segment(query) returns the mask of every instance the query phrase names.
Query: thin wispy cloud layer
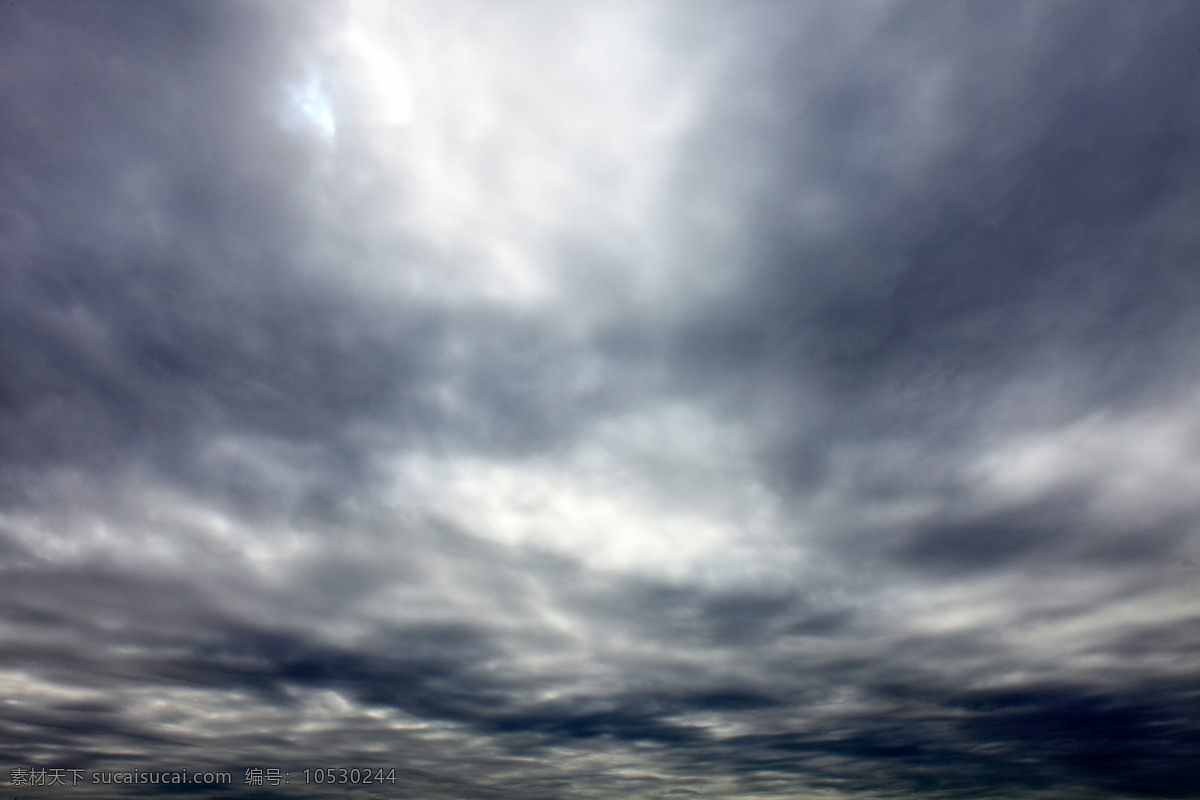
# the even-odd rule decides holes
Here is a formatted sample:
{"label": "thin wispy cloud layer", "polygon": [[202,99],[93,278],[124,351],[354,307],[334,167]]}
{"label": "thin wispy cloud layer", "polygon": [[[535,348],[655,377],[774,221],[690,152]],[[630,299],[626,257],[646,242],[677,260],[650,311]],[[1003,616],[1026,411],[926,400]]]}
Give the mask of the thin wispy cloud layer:
{"label": "thin wispy cloud layer", "polygon": [[[1200,56],[1200,9],[1188,3],[387,3],[8,3],[0,13],[0,586],[0,760],[15,794],[56,769],[85,796],[311,797],[330,795],[322,769],[372,769],[382,782],[335,787],[347,796],[437,798],[1200,797]],[[116,774],[183,771],[184,783],[101,783]]]}

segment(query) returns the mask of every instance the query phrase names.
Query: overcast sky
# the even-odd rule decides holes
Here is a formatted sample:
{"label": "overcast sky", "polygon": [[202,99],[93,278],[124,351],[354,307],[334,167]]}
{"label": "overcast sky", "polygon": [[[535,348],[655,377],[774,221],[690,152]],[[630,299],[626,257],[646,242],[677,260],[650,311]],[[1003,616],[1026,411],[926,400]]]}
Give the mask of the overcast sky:
{"label": "overcast sky", "polygon": [[[327,787],[304,786],[304,768],[394,768],[396,784],[338,789],[332,797],[514,800],[1200,797],[1200,4],[1188,2],[444,2],[9,2],[0,12],[0,768],[18,769],[230,771],[232,785],[175,787],[190,797],[331,797]],[[163,786],[79,787],[57,797],[163,796]],[[290,772],[288,785],[245,785],[248,767]]]}

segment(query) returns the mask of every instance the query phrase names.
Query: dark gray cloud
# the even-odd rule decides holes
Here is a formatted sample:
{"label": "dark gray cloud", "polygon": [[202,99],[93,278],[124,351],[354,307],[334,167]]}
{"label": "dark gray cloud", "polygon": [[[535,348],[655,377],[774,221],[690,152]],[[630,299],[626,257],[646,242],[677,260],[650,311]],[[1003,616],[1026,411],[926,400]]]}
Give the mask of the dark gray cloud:
{"label": "dark gray cloud", "polygon": [[[231,782],[128,786],[125,794],[266,798],[328,795],[304,769],[383,767],[396,781],[335,790],[364,797],[1200,797],[1197,566],[1200,555],[1200,273],[1200,15],[1190,4],[962,3],[400,5],[359,0],[342,3],[7,3],[0,12],[0,680],[0,760],[15,794],[30,769],[226,771]],[[286,770],[292,783],[246,783],[255,768]],[[70,791],[104,798],[112,787],[87,784]]]}

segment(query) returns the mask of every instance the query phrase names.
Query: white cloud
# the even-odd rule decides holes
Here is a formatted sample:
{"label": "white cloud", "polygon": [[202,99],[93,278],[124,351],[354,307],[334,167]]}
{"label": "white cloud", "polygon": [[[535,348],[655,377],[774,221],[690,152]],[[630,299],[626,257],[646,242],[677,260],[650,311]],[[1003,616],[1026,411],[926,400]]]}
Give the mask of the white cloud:
{"label": "white cloud", "polygon": [[1196,507],[1200,489],[1200,396],[1183,397],[1181,402],[1134,413],[1097,412],[1075,422],[1055,428],[996,438],[971,464],[966,474],[979,481],[983,489],[1003,501],[1029,500],[1055,490],[1085,484],[1094,487],[1095,512],[1115,522],[1164,518]]}
{"label": "white cloud", "polygon": [[693,408],[666,407],[656,411],[611,419],[570,451],[552,457],[515,461],[462,456],[444,460],[408,456],[397,461],[395,497],[402,502],[423,504],[476,535],[508,546],[541,548],[577,560],[591,568],[678,580],[698,580],[715,584],[757,582],[786,573],[796,562],[797,552],[778,541],[778,503],[755,478],[752,463],[737,430],[718,424]]}
{"label": "white cloud", "polygon": [[[663,274],[673,256],[661,246],[666,184],[675,167],[676,145],[696,120],[712,60],[680,63],[655,40],[662,9],[654,4],[619,4],[600,7],[536,3],[496,6],[489,4],[391,3],[360,0],[349,5],[343,30],[328,43],[327,69],[334,75],[340,129],[354,127],[355,157],[368,154],[387,207],[373,208],[371,213],[399,225],[433,257],[429,264],[397,263],[382,250],[371,258],[374,284],[449,303],[482,299],[527,310],[565,299],[581,301],[578,313],[589,313],[598,297],[573,297],[572,283],[610,283],[635,296],[650,296],[669,285]],[[579,244],[606,255],[582,265],[568,251]]]}

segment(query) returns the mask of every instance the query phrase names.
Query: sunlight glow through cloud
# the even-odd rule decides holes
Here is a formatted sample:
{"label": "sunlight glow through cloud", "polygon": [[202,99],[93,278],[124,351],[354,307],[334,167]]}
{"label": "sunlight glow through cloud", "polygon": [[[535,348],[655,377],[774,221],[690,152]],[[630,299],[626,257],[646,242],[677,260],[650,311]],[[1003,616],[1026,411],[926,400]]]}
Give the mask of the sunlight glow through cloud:
{"label": "sunlight glow through cloud", "polygon": [[[491,301],[536,307],[564,297],[574,276],[545,243],[568,234],[582,244],[607,252],[610,263],[637,263],[637,272],[613,274],[607,279],[621,284],[657,286],[655,275],[671,268],[653,244],[653,231],[663,216],[664,182],[675,167],[672,149],[694,119],[704,71],[688,72],[664,59],[651,38],[655,6],[620,4],[607,8],[538,4],[504,9],[488,4],[467,4],[448,14],[440,4],[404,4],[360,0],[351,5],[342,39],[350,58],[340,79],[357,87],[370,111],[362,119],[365,134],[405,183],[403,203],[410,204],[412,225],[455,266],[429,281],[439,296],[481,295]],[[528,36],[521,25],[524,20],[548,30],[545,36]]]}
{"label": "sunlight glow through cloud", "polygon": [[291,105],[290,113],[294,118],[298,118],[318,132],[322,138],[332,141],[336,137],[337,125],[331,101],[323,86],[321,79],[316,71],[312,71],[301,85],[292,87],[289,92]]}

